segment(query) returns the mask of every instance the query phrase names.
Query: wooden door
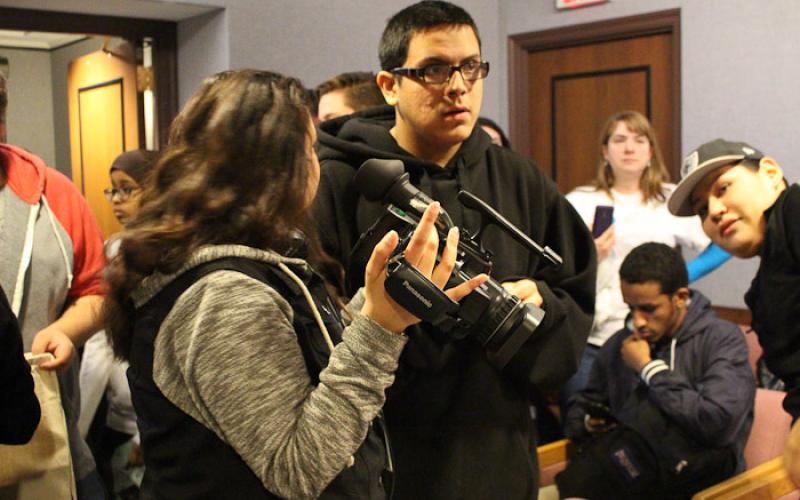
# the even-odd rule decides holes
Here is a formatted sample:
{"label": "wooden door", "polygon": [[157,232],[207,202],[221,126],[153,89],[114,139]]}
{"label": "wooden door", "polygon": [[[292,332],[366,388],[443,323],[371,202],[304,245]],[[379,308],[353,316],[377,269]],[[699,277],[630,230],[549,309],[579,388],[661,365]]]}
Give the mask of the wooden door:
{"label": "wooden door", "polygon": [[[636,110],[648,117],[655,128],[665,163],[674,177],[677,172],[680,158],[679,64],[676,53],[678,42],[674,19],[669,25],[670,29],[648,27],[640,33],[629,33],[631,27],[619,20],[613,22],[602,36],[598,35],[598,25],[567,28],[564,40],[559,43],[557,30],[545,33],[546,43],[537,43],[537,33],[517,38],[520,54],[512,58],[512,74],[518,81],[512,85],[511,109],[521,109],[521,113],[511,116],[512,141],[523,152],[531,156],[556,182],[564,194],[579,185],[589,183],[595,177],[600,156],[599,139],[604,123],[611,114],[624,110]],[[632,21],[633,25],[641,24],[641,16]]]}
{"label": "wooden door", "polygon": [[72,178],[87,200],[105,238],[118,231],[120,226],[113,214],[111,204],[103,197],[103,189],[110,187],[109,170],[111,163],[121,152],[139,148],[136,77],[136,69],[129,52],[116,48],[112,54],[100,51],[73,60],[68,67],[68,84],[72,170]]}

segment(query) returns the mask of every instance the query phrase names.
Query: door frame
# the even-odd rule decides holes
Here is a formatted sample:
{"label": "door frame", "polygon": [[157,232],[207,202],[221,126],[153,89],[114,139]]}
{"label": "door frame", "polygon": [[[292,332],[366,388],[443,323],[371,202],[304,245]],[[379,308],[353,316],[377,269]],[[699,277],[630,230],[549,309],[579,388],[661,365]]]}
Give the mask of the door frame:
{"label": "door frame", "polygon": [[[681,133],[681,88],[680,9],[672,9],[658,12],[520,34],[510,36],[508,41],[509,79],[509,129],[511,141],[517,151],[529,157],[533,156],[529,139],[531,131],[527,113],[514,113],[510,110],[527,110],[529,105],[528,92],[528,55],[532,52],[547,50],[661,34],[672,34],[672,77],[673,81],[672,104],[674,142],[672,146],[674,158],[682,158]],[[676,166],[670,165],[668,169],[675,179],[678,174]]]}
{"label": "door frame", "polygon": [[[177,22],[135,18],[91,15],[26,9],[0,7],[0,27],[4,29],[32,31],[41,31],[65,33],[79,33],[115,36],[133,42],[150,36],[154,47],[153,68],[156,76],[155,81],[156,107],[159,146],[163,147],[166,143],[170,124],[177,114],[178,107],[177,68]],[[140,121],[140,129],[144,125]]]}

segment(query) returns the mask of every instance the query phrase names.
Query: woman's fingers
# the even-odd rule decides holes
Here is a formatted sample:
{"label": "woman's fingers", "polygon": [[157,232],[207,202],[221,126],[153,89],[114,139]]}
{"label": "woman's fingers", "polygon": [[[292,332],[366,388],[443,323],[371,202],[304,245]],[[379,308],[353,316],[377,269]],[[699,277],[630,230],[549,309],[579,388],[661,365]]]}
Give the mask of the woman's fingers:
{"label": "woman's fingers", "polygon": [[439,263],[435,268],[431,276],[431,281],[440,288],[443,288],[449,279],[454,268],[457,255],[457,251],[459,236],[459,229],[455,227],[448,232],[446,245],[442,253],[441,259]]}
{"label": "woman's fingers", "polygon": [[615,238],[615,233],[614,226],[613,224],[607,229],[602,234],[596,241],[605,248],[612,246]]}
{"label": "woman's fingers", "polygon": [[54,356],[53,360],[42,362],[39,366],[44,369],[53,370],[61,370],[69,365],[74,355],[74,346],[71,340],[62,332],[51,327],[49,327],[40,331],[34,338],[31,349],[32,353],[37,354],[46,352],[50,352]]}
{"label": "woman's fingers", "polygon": [[381,280],[385,274],[385,268],[389,259],[398,243],[398,234],[394,231],[389,231],[376,245],[366,266],[365,273],[365,283],[371,283],[377,280]]}
{"label": "woman's fingers", "polygon": [[421,273],[427,277],[431,276],[437,261],[439,242],[438,232],[435,230],[429,233],[420,256],[415,264],[415,266]]}
{"label": "woman's fingers", "polygon": [[[423,214],[404,253],[406,260],[412,265],[424,272],[420,267],[421,264],[429,265],[432,258],[434,263],[437,251],[438,253],[438,233],[436,232],[435,223],[441,210],[438,201],[430,204]],[[430,275],[431,267],[426,275]]]}
{"label": "woman's fingers", "polygon": [[457,302],[469,294],[484,283],[490,278],[485,274],[480,274],[459,285],[449,289],[445,292],[451,299]]}
{"label": "woman's fingers", "polygon": [[68,365],[72,358],[74,353],[74,347],[70,344],[65,343],[61,344],[57,344],[50,346],[48,352],[52,353],[55,359],[41,363],[40,367],[44,369],[52,370],[54,369],[59,371],[63,369]]}

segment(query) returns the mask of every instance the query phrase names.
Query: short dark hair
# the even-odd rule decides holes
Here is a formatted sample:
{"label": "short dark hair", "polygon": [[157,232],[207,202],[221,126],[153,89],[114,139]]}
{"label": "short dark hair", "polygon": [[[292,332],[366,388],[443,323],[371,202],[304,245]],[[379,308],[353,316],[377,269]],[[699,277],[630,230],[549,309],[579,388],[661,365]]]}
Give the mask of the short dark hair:
{"label": "short dark hair", "polygon": [[679,289],[688,286],[688,275],[685,262],[679,252],[666,244],[650,242],[635,247],[625,258],[620,266],[620,280],[630,284],[641,284],[649,282],[655,282],[660,284],[662,293],[670,295],[674,293]]}
{"label": "short dark hair", "polygon": [[478,29],[472,17],[462,8],[448,2],[437,0],[423,0],[400,11],[390,18],[380,40],[379,49],[379,57],[382,70],[388,71],[403,65],[407,58],[410,40],[414,34],[443,26],[458,26],[465,25],[471,27],[478,41],[480,48],[481,42]]}
{"label": "short dark hair", "polygon": [[344,90],[346,103],[356,111],[385,104],[384,98],[376,81],[376,75],[370,72],[347,72],[338,75],[320,84],[316,88],[316,97],[317,101],[324,95],[331,92],[339,90]]}

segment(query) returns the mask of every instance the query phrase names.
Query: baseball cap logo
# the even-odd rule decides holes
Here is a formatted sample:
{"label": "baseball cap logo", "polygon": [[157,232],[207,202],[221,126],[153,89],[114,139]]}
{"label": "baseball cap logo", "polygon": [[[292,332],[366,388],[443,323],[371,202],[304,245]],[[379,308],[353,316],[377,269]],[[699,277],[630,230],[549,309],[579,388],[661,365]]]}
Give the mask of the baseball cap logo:
{"label": "baseball cap logo", "polygon": [[754,155],[756,151],[753,149],[749,147],[745,146],[746,147],[742,147],[742,151],[748,156]]}
{"label": "baseball cap logo", "polygon": [[699,160],[699,156],[697,151],[695,151],[689,155],[684,160],[681,171],[681,177],[683,178],[690,174],[698,166]]}

